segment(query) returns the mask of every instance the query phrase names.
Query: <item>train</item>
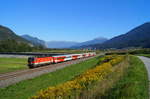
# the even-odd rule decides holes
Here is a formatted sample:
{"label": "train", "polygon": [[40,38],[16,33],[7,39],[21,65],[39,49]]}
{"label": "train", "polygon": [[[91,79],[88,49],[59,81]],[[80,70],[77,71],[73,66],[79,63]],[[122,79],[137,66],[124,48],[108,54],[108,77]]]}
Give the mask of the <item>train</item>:
{"label": "train", "polygon": [[97,54],[94,52],[91,52],[87,53],[83,53],[77,54],[73,54],[59,55],[52,56],[38,57],[29,57],[28,60],[28,67],[31,68],[35,68],[41,66],[43,66],[51,64],[63,62],[73,60],[75,60],[88,57],[94,56]]}

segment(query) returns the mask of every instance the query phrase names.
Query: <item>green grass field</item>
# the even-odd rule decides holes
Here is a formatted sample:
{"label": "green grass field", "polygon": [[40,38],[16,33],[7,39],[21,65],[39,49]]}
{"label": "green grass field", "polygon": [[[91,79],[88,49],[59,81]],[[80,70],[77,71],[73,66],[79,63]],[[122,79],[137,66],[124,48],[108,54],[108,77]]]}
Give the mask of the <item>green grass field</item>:
{"label": "green grass field", "polygon": [[0,73],[12,72],[13,71],[24,69],[28,68],[27,65],[27,59],[25,58],[0,58]]}
{"label": "green grass field", "polygon": [[57,70],[57,71],[42,75],[33,79],[23,81],[14,85],[8,86],[10,87],[2,88],[0,90],[0,99],[27,99],[31,96],[36,94],[39,90],[47,88],[49,86],[53,86],[67,81],[72,79],[76,76],[80,74],[86,70],[90,68],[95,66],[98,63],[99,59],[100,58],[92,58],[92,59],[76,64],[70,66],[63,69]]}
{"label": "green grass field", "polygon": [[148,77],[146,69],[142,61],[138,58],[134,56],[131,56],[130,59],[130,66],[127,70],[127,72],[122,79],[112,88],[113,89],[109,91],[107,96],[103,99],[149,99],[148,90]]}

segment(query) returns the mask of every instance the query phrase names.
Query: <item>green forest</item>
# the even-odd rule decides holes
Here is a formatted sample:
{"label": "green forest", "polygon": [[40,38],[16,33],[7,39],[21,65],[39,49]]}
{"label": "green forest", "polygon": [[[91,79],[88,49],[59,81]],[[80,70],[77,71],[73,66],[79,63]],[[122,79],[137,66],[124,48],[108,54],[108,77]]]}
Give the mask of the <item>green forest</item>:
{"label": "green forest", "polygon": [[11,40],[7,39],[9,40],[4,40],[0,41],[0,52],[27,52],[36,50],[43,49],[43,47],[41,46],[34,46],[34,47],[31,45],[27,43],[22,42],[18,42],[15,40]]}

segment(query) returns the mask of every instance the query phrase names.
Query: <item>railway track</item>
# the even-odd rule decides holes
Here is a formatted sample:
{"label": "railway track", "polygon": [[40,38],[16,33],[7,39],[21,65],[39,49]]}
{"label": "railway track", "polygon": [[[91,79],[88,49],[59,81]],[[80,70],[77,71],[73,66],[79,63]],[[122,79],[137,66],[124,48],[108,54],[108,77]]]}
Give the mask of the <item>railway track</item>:
{"label": "railway track", "polygon": [[90,58],[86,58],[75,60],[69,61],[61,63],[53,64],[46,66],[36,68],[32,69],[21,70],[19,71],[13,72],[2,74],[0,74],[0,88],[6,87],[12,84],[14,84],[23,80],[25,80],[33,78],[41,75],[47,73],[55,71],[58,69],[59,69],[63,68],[72,64],[74,64],[87,60],[91,58],[94,58],[92,57],[88,57]]}

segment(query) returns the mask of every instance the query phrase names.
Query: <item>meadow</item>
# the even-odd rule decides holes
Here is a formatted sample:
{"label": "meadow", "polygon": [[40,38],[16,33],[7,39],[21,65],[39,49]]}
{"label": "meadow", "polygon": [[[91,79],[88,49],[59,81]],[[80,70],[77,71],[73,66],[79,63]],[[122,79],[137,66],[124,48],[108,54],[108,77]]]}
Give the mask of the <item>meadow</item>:
{"label": "meadow", "polygon": [[27,69],[28,68],[27,65],[27,59],[25,58],[6,58],[2,57],[4,58],[0,58],[0,73],[3,73],[10,72],[18,70]]}

